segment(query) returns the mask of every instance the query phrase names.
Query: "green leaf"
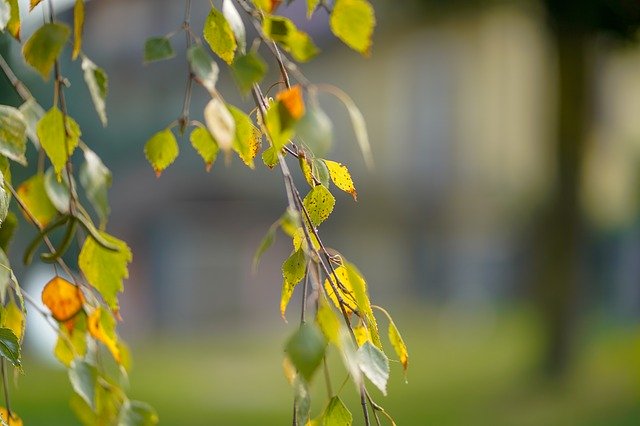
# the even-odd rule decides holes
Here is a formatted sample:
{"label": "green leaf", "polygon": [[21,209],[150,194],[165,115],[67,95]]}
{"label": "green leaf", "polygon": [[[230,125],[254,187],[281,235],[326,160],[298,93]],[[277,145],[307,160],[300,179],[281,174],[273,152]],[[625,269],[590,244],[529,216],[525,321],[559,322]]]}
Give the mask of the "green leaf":
{"label": "green leaf", "polygon": [[44,227],[57,215],[57,210],[49,198],[46,192],[44,182],[44,174],[36,174],[20,185],[17,189],[17,194],[20,199],[35,218],[40,227]]}
{"label": "green leaf", "polygon": [[132,261],[132,254],[130,249],[125,242],[118,239],[104,232],[100,231],[100,235],[111,244],[118,247],[119,251],[112,251],[103,247],[99,244],[91,237],[87,237],[81,250],[78,260],[78,264],[90,285],[97,289],[104,299],[107,304],[113,309],[118,308],[117,293],[123,291],[123,280],[128,278],[128,269],[127,265]]}
{"label": "green leaf", "polygon": [[[68,159],[72,154],[78,144],[79,138],[81,134],[78,124],[69,116],[64,117],[61,111],[54,105],[41,119],[37,125],[37,134],[41,145],[54,167],[58,179],[60,179],[62,171]],[[66,122],[66,133],[65,130],[65,120]]]}
{"label": "green leaf", "polygon": [[339,341],[340,321],[333,310],[323,297],[319,304],[316,314],[316,322],[325,337],[327,341],[339,346]]}
{"label": "green leaf", "polygon": [[84,0],[76,0],[74,7],[74,39],[72,55],[72,59],[75,60],[79,54],[81,50],[82,44],[82,39],[84,26],[85,14]]}
{"label": "green leaf", "polygon": [[179,154],[179,149],[178,144],[174,135],[170,129],[165,129],[152,136],[152,137],[146,144],[144,149],[145,155],[155,172],[158,178],[166,168],[175,161]]}
{"label": "green leaf", "polygon": [[219,68],[217,64],[201,44],[193,44],[187,51],[187,59],[190,65],[192,71],[202,84],[209,92],[213,92],[218,79],[219,72]]}
{"label": "green leaf", "polygon": [[307,18],[311,18],[313,14],[320,2],[320,0],[307,0]]}
{"label": "green leaf", "polygon": [[107,125],[106,107],[105,102],[108,90],[108,78],[104,70],[96,65],[86,57],[83,57],[82,62],[82,69],[84,73],[84,79],[88,87],[93,104],[103,126]]}
{"label": "green leaf", "polygon": [[251,51],[245,55],[237,56],[232,65],[232,72],[235,80],[241,91],[245,93],[250,91],[254,83],[259,83],[264,77],[268,69],[265,61],[255,52]]}
{"label": "green leaf", "polygon": [[14,366],[19,367],[21,366],[20,355],[21,350],[20,345],[18,338],[11,329],[2,327],[4,328],[0,328],[0,355],[10,361]]}
{"label": "green leaf", "polygon": [[209,101],[204,110],[204,117],[206,125],[211,134],[218,144],[219,148],[228,154],[233,148],[236,132],[236,123],[233,116],[226,105],[216,97]]}
{"label": "green leaf", "polygon": [[146,40],[144,48],[144,60],[146,63],[156,61],[168,59],[174,57],[175,53],[169,39],[165,37],[154,37]]}
{"label": "green leaf", "polygon": [[299,424],[303,424],[307,426],[310,415],[311,403],[311,398],[309,386],[305,381],[298,378],[295,379],[294,386],[294,394],[296,415],[298,420],[299,420]]}
{"label": "green leaf", "polygon": [[322,185],[317,185],[305,197],[303,202],[304,206],[308,212],[311,221],[314,226],[320,225],[323,221],[327,219],[333,210],[335,203],[335,199],[326,187]]}
{"label": "green leaf", "polygon": [[212,7],[205,21],[203,33],[205,39],[214,53],[216,54],[228,64],[232,64],[237,44],[233,31],[223,14],[213,7]]}
{"label": "green leaf", "polygon": [[299,249],[293,253],[292,253],[290,257],[286,259],[282,266],[282,271],[284,279],[293,284],[297,284],[299,282],[304,278],[307,264],[305,255],[303,250]]}
{"label": "green leaf", "polygon": [[195,127],[190,135],[190,141],[192,145],[205,162],[206,170],[210,171],[212,165],[215,161],[217,157],[219,149],[217,144],[208,130],[201,127]]}
{"label": "green leaf", "polygon": [[257,270],[260,260],[263,254],[272,246],[275,241],[277,226],[279,223],[279,221],[273,224],[272,224],[263,238],[254,255],[252,264],[252,268],[255,272]]}
{"label": "green leaf", "polygon": [[267,167],[272,168],[277,164],[279,160],[278,155],[279,151],[273,146],[272,146],[264,150],[262,154],[262,158],[263,162]]}
{"label": "green leaf", "polygon": [[232,147],[238,154],[244,163],[250,168],[254,169],[254,159],[258,152],[261,146],[262,136],[258,128],[254,126],[249,116],[239,109],[232,105],[227,105],[228,109],[232,116],[235,123],[235,133]]}
{"label": "green leaf", "polygon": [[385,354],[370,342],[366,341],[357,351],[358,360],[358,364],[361,370],[368,379],[386,396],[386,387],[389,376],[389,363]]}
{"label": "green leaf", "polygon": [[332,145],[332,137],[333,127],[332,123],[327,115],[318,105],[311,102],[305,114],[297,124],[295,130],[298,137],[311,151],[316,157],[324,157]]}
{"label": "green leaf", "polygon": [[76,358],[71,364],[71,366],[68,372],[71,385],[75,392],[95,411],[96,406],[95,402],[95,398],[98,374],[96,367],[86,362]]}
{"label": "green leaf", "polygon": [[20,30],[21,26],[18,0],[7,0],[10,7],[10,16],[5,28],[14,38],[20,41]]}
{"label": "green leaf", "polygon": [[11,286],[12,272],[9,259],[8,259],[4,250],[0,250],[0,303],[3,304],[5,303],[7,293]]}
{"label": "green leaf", "polygon": [[47,196],[58,212],[65,214],[69,212],[70,200],[70,189],[66,173],[59,182],[56,178],[53,169],[49,168],[45,173],[44,178],[44,188]]}
{"label": "green leaf", "polygon": [[27,135],[27,128],[26,121],[21,111],[13,107],[4,105],[0,105],[0,154],[5,156],[23,165],[28,164],[25,156]]}
{"label": "green leaf", "polygon": [[338,396],[333,396],[323,414],[322,421],[322,426],[351,426],[352,424],[353,418],[351,413],[342,401]]}
{"label": "green leaf", "polygon": [[263,21],[262,29],[265,36],[270,39],[279,43],[284,49],[290,53],[296,61],[303,62],[307,62],[320,52],[313,42],[309,35],[302,31],[298,30],[294,23],[290,19],[280,16],[266,16]]}
{"label": "green leaf", "polygon": [[54,64],[61,52],[70,35],[71,30],[68,26],[57,23],[48,23],[43,25],[27,40],[22,49],[23,55],[27,63],[37,70],[46,81]]}
{"label": "green leaf", "polygon": [[77,357],[83,357],[87,351],[87,342],[86,338],[87,332],[86,314],[82,312],[73,318],[73,328],[71,332],[65,327],[60,327],[60,331],[61,335],[59,335],[54,350],[54,355],[61,363],[67,367],[70,367],[73,360]]}
{"label": "green leaf", "polygon": [[305,380],[309,382],[320,364],[325,353],[326,343],[322,334],[314,324],[308,323],[304,323],[300,327],[286,343],[285,350],[292,363]]}
{"label": "green leaf", "polygon": [[7,251],[12,240],[16,229],[18,225],[18,221],[17,217],[14,213],[10,211],[0,226],[0,247],[3,251]]}
{"label": "green leaf", "polygon": [[277,102],[268,109],[265,119],[265,123],[269,137],[276,153],[282,150],[282,149],[294,135],[293,121],[288,118],[288,114],[285,107],[279,102]]}
{"label": "green leaf", "polygon": [[37,134],[37,124],[44,115],[45,113],[44,109],[36,102],[34,98],[28,98],[19,108],[19,109],[23,116],[26,126],[26,131],[27,135],[31,140],[35,147],[39,150],[40,146]]}
{"label": "green leaf", "polygon": [[97,213],[102,224],[106,224],[110,211],[110,207],[108,201],[108,188],[111,186],[112,178],[110,170],[104,165],[99,156],[87,148],[84,152],[84,157],[85,161],[80,168],[79,177],[80,182],[84,189],[88,199]]}
{"label": "green leaf", "polygon": [[233,4],[231,0],[223,0],[222,7],[222,11],[223,15],[230,26],[233,32],[240,53],[244,54],[246,50],[246,31],[242,20],[237,10]]}
{"label": "green leaf", "polygon": [[118,426],[151,426],[156,425],[159,421],[157,414],[153,408],[149,404],[139,401],[135,401],[127,400],[123,405],[119,419]]}
{"label": "green leaf", "polygon": [[335,36],[337,37],[350,47],[364,55],[369,56],[371,48],[373,31],[376,23],[375,19],[374,10],[368,0],[336,0],[330,18],[330,27]]}
{"label": "green leaf", "polygon": [[330,173],[328,168],[324,161],[320,159],[314,158],[312,161],[312,173],[314,178],[324,186],[328,188],[330,180]]}

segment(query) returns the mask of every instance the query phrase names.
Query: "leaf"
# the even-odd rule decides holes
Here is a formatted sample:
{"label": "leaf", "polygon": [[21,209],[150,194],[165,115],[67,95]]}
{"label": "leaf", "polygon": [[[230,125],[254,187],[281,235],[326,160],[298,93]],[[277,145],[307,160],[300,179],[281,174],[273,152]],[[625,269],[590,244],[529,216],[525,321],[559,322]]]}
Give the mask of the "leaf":
{"label": "leaf", "polygon": [[261,146],[262,138],[261,133],[258,128],[254,126],[248,115],[232,105],[228,105],[228,109],[235,123],[235,132],[233,144],[233,148],[238,154],[244,163],[250,168],[254,169],[254,159],[258,152]]}
{"label": "leaf", "polygon": [[292,242],[294,250],[298,250],[302,248],[304,252],[310,255],[321,248],[320,243],[317,237],[310,231],[308,233],[313,245],[313,250],[309,250],[307,239],[307,235],[302,227],[298,227],[294,233],[292,237]]}
{"label": "leaf", "polygon": [[175,56],[175,53],[169,39],[165,37],[153,37],[146,40],[144,48],[144,62],[148,63],[151,62],[169,59]]}
{"label": "leaf", "polygon": [[230,65],[233,61],[234,56],[237,45],[233,31],[230,25],[223,15],[214,7],[212,7],[205,21],[203,31],[203,35],[213,52]]}
{"label": "leaf", "polygon": [[318,185],[311,189],[311,190],[305,197],[303,202],[304,206],[309,214],[309,218],[314,226],[320,225],[323,221],[327,219],[333,210],[335,203],[335,199],[328,189],[322,185]]}
{"label": "leaf", "polygon": [[8,214],[8,209],[10,200],[9,193],[6,191],[4,177],[2,173],[0,173],[0,226]]}
{"label": "leaf", "polygon": [[179,154],[179,149],[178,144],[174,135],[170,129],[164,129],[151,137],[146,144],[144,149],[145,155],[155,172],[157,177],[159,177],[165,169],[175,161]]}
{"label": "leaf", "polygon": [[11,329],[3,327],[0,330],[0,355],[10,361],[14,366],[19,367],[21,366],[20,355],[21,357],[20,351],[21,352],[20,344],[18,338]]}
{"label": "leaf", "polygon": [[262,81],[268,69],[266,62],[255,52],[252,51],[244,55],[237,56],[232,65],[232,72],[235,80],[241,91],[246,93],[251,90],[253,84]]}
{"label": "leaf", "polygon": [[12,240],[16,229],[18,225],[17,217],[14,213],[10,211],[5,219],[0,226],[0,249],[6,252],[7,251]]}
{"label": "leaf", "polygon": [[312,17],[313,13],[316,9],[320,2],[320,0],[307,0],[307,18],[309,19]]}
{"label": "leaf", "polygon": [[[55,105],[41,118],[37,125],[37,134],[41,145],[54,167],[58,179],[61,179],[61,173],[68,159],[72,154],[78,144],[81,133],[78,124],[69,116],[64,117],[61,111]],[[65,121],[66,123],[66,132],[65,129]]]}
{"label": "leaf", "polygon": [[246,31],[242,20],[237,10],[233,4],[231,0],[223,0],[222,7],[222,11],[223,15],[230,26],[233,32],[240,53],[244,54],[246,50]]}
{"label": "leaf", "polygon": [[4,105],[0,105],[0,154],[5,156],[25,166],[27,162],[25,155],[27,135],[27,127],[25,119],[21,111],[13,107]]}
{"label": "leaf", "polygon": [[216,160],[219,149],[217,144],[207,129],[200,127],[195,127],[190,135],[190,141],[193,147],[202,158],[204,160],[207,172],[210,171],[212,165]]}
{"label": "leaf", "polygon": [[307,264],[303,250],[297,250],[282,264],[282,269],[284,280],[281,295],[280,310],[282,318],[286,320],[285,316],[285,312],[296,285],[304,278],[306,271]]}
{"label": "leaf", "polygon": [[0,417],[4,423],[8,426],[23,426],[23,422],[21,418],[12,410],[11,413],[11,417],[9,420],[9,415],[8,410],[4,407],[0,407]]}
{"label": "leaf", "polygon": [[328,160],[323,160],[329,171],[331,179],[336,186],[340,189],[350,194],[357,201],[357,193],[350,174],[346,166],[340,163]]}
{"label": "leaf", "polygon": [[151,426],[155,425],[160,421],[154,409],[146,403],[139,401],[126,400],[123,405],[120,415],[118,426]]}
{"label": "leaf", "polygon": [[60,327],[60,332],[54,350],[54,355],[61,363],[67,367],[71,367],[71,363],[75,358],[84,357],[87,351],[87,342],[86,338],[87,326],[86,314],[82,313],[64,323],[65,327]]}
{"label": "leaf", "polygon": [[57,210],[59,212],[65,214],[69,213],[70,201],[70,187],[69,187],[67,175],[63,175],[60,181],[57,180],[53,169],[49,168],[45,173],[44,178],[44,188],[47,196]]}
{"label": "leaf", "polygon": [[266,130],[275,152],[275,157],[289,141],[294,135],[294,125],[295,123],[284,106],[281,102],[276,102],[268,109],[265,119],[265,124]]}
{"label": "leaf", "polygon": [[272,146],[264,150],[262,154],[262,158],[263,162],[267,167],[272,168],[277,164],[279,160],[278,155],[279,151],[273,146]]}
{"label": "leaf", "polygon": [[[40,174],[36,174],[20,185],[17,189],[17,194],[19,198],[36,220],[39,227],[43,229],[57,214],[57,210],[50,200],[45,190],[44,183],[44,175]],[[25,215],[28,220],[29,218]]]}
{"label": "leaf", "polygon": [[294,23],[290,19],[280,16],[265,16],[262,27],[263,32],[266,37],[279,43],[284,49],[290,53],[296,61],[303,62],[307,62],[319,53],[319,51],[308,34],[302,31],[298,30]]}
{"label": "leaf", "polygon": [[0,31],[4,31],[5,28],[11,17],[11,7],[8,1],[2,0],[0,0]]}
{"label": "leaf", "polygon": [[7,0],[10,8],[10,16],[5,28],[16,40],[20,41],[20,32],[21,26],[18,0]]}
{"label": "leaf", "polygon": [[303,323],[287,342],[285,348],[287,354],[292,363],[305,380],[309,382],[323,359],[326,347],[326,342],[322,334],[314,324],[308,323]]}
{"label": "leaf", "polygon": [[34,98],[28,98],[19,108],[19,109],[23,116],[26,126],[26,131],[27,135],[31,140],[35,147],[39,150],[40,146],[37,134],[37,124],[45,113],[42,107],[36,102]]}
{"label": "leaf", "polygon": [[262,256],[273,244],[275,240],[277,226],[279,223],[279,221],[270,226],[267,232],[260,243],[255,253],[253,258],[252,267],[253,271],[256,271]]}
{"label": "leaf", "polygon": [[371,336],[368,329],[363,324],[359,324],[359,325],[353,328],[354,335],[356,339],[356,342],[358,346],[362,346],[366,341],[371,341]]}
{"label": "leaf", "polygon": [[214,98],[209,101],[204,110],[204,118],[207,127],[218,144],[219,148],[228,153],[232,149],[236,130],[236,123],[233,116],[225,104],[221,102],[218,98]]}
{"label": "leaf", "polygon": [[333,127],[332,123],[327,115],[318,105],[311,102],[309,108],[307,108],[306,113],[296,125],[295,130],[297,136],[311,151],[316,157],[323,157],[330,150],[332,143],[332,137]]}
{"label": "leaf", "polygon": [[[325,291],[336,307],[341,311],[339,300],[334,291],[335,286],[345,305],[344,308],[348,315],[357,310],[357,305],[347,270],[345,266],[341,265],[334,269],[335,275],[331,274],[330,278],[325,278],[324,285]],[[337,283],[336,281],[336,277],[337,275]]]}
{"label": "leaf", "polygon": [[346,269],[348,278],[361,317],[363,316],[367,323],[368,330],[371,336],[371,340],[378,348],[382,349],[382,345],[380,340],[378,328],[376,320],[373,314],[371,305],[367,290],[366,282],[357,268],[349,262],[343,261],[343,264]]}
{"label": "leaf", "polygon": [[282,91],[277,94],[276,98],[286,109],[290,117],[297,121],[305,114],[305,106],[302,94],[301,86],[297,84],[288,89]]}
{"label": "leaf", "polygon": [[353,419],[352,415],[346,406],[338,396],[334,396],[330,401],[322,416],[322,426],[351,426]]}
{"label": "leaf", "polygon": [[373,31],[376,23],[373,6],[366,0],[336,0],[330,18],[330,27],[335,36],[337,37],[350,47],[364,55],[369,57],[371,48]]}
{"label": "leaf", "polygon": [[269,14],[274,12],[283,0],[253,0],[254,5],[264,12]]}
{"label": "leaf", "polygon": [[312,161],[312,174],[315,179],[322,185],[328,188],[330,180],[330,174],[325,162],[319,159],[315,158]]}
{"label": "leaf", "polygon": [[339,341],[340,321],[331,307],[323,297],[318,307],[316,314],[316,323],[328,342],[339,345]]}
{"label": "leaf", "polygon": [[210,93],[214,92],[219,74],[219,68],[217,64],[201,44],[193,44],[187,51],[187,59],[190,65],[191,70],[201,83]]}
{"label": "leaf", "polygon": [[4,250],[0,252],[0,303],[3,304],[5,303],[7,293],[11,287],[12,273],[10,262]]}
{"label": "leaf", "polygon": [[25,313],[17,305],[14,300],[10,300],[8,304],[4,308],[2,315],[2,327],[10,329],[17,337],[19,342],[21,342],[24,336],[25,324]]}
{"label": "leaf", "polygon": [[409,360],[409,356],[406,344],[402,338],[398,329],[394,322],[393,322],[389,316],[389,324],[388,335],[390,342],[402,365],[405,372],[406,373],[408,366]]}
{"label": "leaf", "polygon": [[44,80],[47,80],[51,70],[54,64],[61,52],[70,35],[70,30],[68,26],[57,23],[48,23],[42,25],[25,43],[22,50],[26,62],[38,71]]}
{"label": "leaf", "polygon": [[379,349],[370,342],[366,341],[357,351],[358,361],[359,367],[367,378],[386,396],[386,387],[389,376],[389,364],[386,355]]}
{"label": "leaf", "polygon": [[78,56],[81,50],[82,44],[82,39],[84,27],[85,13],[85,9],[84,0],[76,0],[74,7],[74,39],[72,55],[72,59],[75,60]]}
{"label": "leaf", "polygon": [[35,7],[36,6],[44,0],[30,0],[30,4],[29,11],[32,11]]}
{"label": "leaf", "polygon": [[107,310],[100,308],[96,308],[89,316],[87,320],[87,327],[89,332],[92,337],[101,342],[108,348],[116,362],[121,363],[121,358],[117,336],[115,332],[116,323],[114,318]]}
{"label": "leaf", "polygon": [[96,389],[98,374],[96,367],[86,362],[76,358],[71,364],[71,367],[68,372],[69,377],[72,387],[77,394],[95,411],[96,406],[95,401]]}
{"label": "leaf", "polygon": [[118,239],[104,232],[100,231],[100,235],[111,244],[119,247],[119,251],[112,251],[105,248],[100,245],[91,237],[87,237],[79,254],[78,263],[80,269],[87,279],[90,285],[97,289],[104,299],[108,306],[114,309],[118,309],[117,293],[123,291],[123,280],[128,278],[128,270],[127,266],[132,260],[132,254],[130,249],[125,242]]}
{"label": "leaf", "polygon": [[[83,57],[81,66],[84,73],[84,80],[88,87],[93,104],[103,126],[107,125],[106,105],[105,103],[108,90],[108,77],[104,70],[96,65],[86,57]],[[83,0],[77,0],[81,2]]]}
{"label": "leaf", "polygon": [[78,287],[61,277],[56,276],[45,285],[42,294],[42,302],[51,311],[52,315],[57,321],[62,322],[69,320],[76,315],[82,310],[84,299],[82,292]]}
{"label": "leaf", "polygon": [[110,170],[104,165],[99,156],[88,148],[84,150],[84,162],[81,167],[79,173],[79,179],[82,186],[88,199],[97,213],[102,224],[106,224],[110,212],[110,208],[108,200],[108,190],[112,182],[112,176]]}

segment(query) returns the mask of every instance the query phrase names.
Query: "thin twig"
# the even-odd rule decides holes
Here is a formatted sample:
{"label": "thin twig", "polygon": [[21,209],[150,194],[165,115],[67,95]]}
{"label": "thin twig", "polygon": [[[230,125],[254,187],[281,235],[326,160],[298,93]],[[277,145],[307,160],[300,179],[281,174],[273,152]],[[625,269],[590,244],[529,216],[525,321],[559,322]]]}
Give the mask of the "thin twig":
{"label": "thin twig", "polygon": [[8,417],[7,422],[10,424],[13,416],[11,412],[8,385],[5,360],[3,357],[0,361],[1,374],[2,374],[3,389],[5,401],[5,405],[7,412]]}
{"label": "thin twig", "polygon": [[[188,72],[181,116],[179,117],[180,132],[183,134],[189,121],[189,112],[191,100],[194,74],[191,65],[187,59]],[[182,27],[185,31],[186,45],[186,50],[190,49],[192,38],[190,27],[191,4],[191,0],[186,0],[185,5],[184,19]]]}

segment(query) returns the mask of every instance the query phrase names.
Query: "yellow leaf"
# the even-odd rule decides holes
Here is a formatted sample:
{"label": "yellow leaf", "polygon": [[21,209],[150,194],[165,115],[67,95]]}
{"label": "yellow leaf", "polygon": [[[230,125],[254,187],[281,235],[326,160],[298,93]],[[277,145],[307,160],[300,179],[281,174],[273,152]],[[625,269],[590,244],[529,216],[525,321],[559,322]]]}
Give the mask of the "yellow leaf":
{"label": "yellow leaf", "polygon": [[81,50],[82,44],[82,39],[84,26],[85,14],[84,0],[76,0],[74,7],[74,39],[72,55],[72,59],[75,60],[79,54]]}
{"label": "yellow leaf", "polygon": [[299,158],[299,162],[303,175],[310,186],[313,187],[314,185],[312,173],[312,168],[308,161],[304,156],[300,156]]}
{"label": "yellow leaf", "polygon": [[366,282],[358,269],[353,264],[343,261],[353,293],[353,295],[357,305],[361,319],[366,320],[367,325],[371,338],[372,343],[380,349],[382,350],[382,345],[379,337],[379,333],[376,319],[372,311],[370,300],[368,294]]}
{"label": "yellow leaf", "polygon": [[68,320],[75,316],[82,308],[84,298],[81,291],[77,286],[58,276],[56,276],[47,283],[44,288],[42,294],[42,302],[48,307],[51,312],[53,317],[58,321],[63,322]]}
{"label": "yellow leaf", "polygon": [[335,345],[339,345],[340,339],[339,330],[340,332],[340,323],[336,314],[327,302],[325,298],[321,297],[319,302],[319,306],[316,315],[316,323],[327,340],[328,341],[334,343]]}
{"label": "yellow leaf", "polygon": [[330,277],[331,281],[330,283],[329,278],[325,279],[324,284],[325,291],[336,307],[340,310],[340,303],[332,287],[336,288],[344,303],[344,307],[347,314],[350,314],[357,310],[357,305],[353,293],[353,289],[346,269],[344,266],[340,266],[335,269],[335,275],[337,275],[338,281],[337,283],[333,273]]}
{"label": "yellow leaf", "polygon": [[303,100],[302,91],[300,85],[294,85],[289,89],[279,92],[276,97],[277,101],[281,102],[284,106],[288,112],[291,117],[295,120],[299,120],[304,115],[305,111],[304,98]]}
{"label": "yellow leaf", "polygon": [[17,305],[12,299],[4,308],[2,315],[2,325],[3,327],[11,329],[19,340],[21,341],[24,334],[25,322],[25,318],[24,313]]}
{"label": "yellow leaf", "polygon": [[86,316],[84,313],[62,323],[65,326],[60,328],[58,339],[54,350],[54,354],[59,361],[64,365],[69,367],[74,359],[78,357],[82,357],[86,354],[87,348],[86,338],[87,324]]}
{"label": "yellow leaf", "polygon": [[292,284],[285,279],[284,278],[281,293],[280,310],[281,316],[286,323],[286,310],[293,293],[293,291],[297,283]]}
{"label": "yellow leaf", "polygon": [[[309,252],[308,244],[307,243],[306,236],[302,227],[298,227],[293,235],[292,240],[293,246],[296,251],[303,247],[304,252]],[[309,234],[311,238],[313,246],[315,250],[320,250],[320,244],[318,240],[313,233],[312,234],[309,230]]]}
{"label": "yellow leaf", "polygon": [[358,346],[362,346],[366,341],[371,341],[371,336],[368,329],[367,328],[364,324],[359,324],[359,325],[353,328],[353,330],[356,340]]}
{"label": "yellow leaf", "polygon": [[282,0],[253,0],[253,3],[260,9],[267,13],[273,13],[282,2]]}
{"label": "yellow leaf", "polygon": [[121,357],[120,350],[117,343],[117,337],[115,334],[115,320],[108,311],[101,308],[97,308],[92,312],[88,318],[88,329],[91,336],[103,343],[108,348],[115,360],[119,363],[121,362]]}
{"label": "yellow leaf", "polygon": [[308,213],[313,226],[318,226],[329,217],[335,205],[335,199],[328,189],[322,185],[317,185],[306,195],[303,201],[303,204]]}
{"label": "yellow leaf", "polygon": [[44,0],[30,0],[30,6],[29,10],[32,11],[35,6],[36,6]]}
{"label": "yellow leaf", "polygon": [[18,0],[6,0],[10,8],[10,14],[8,22],[6,24],[6,29],[16,40],[20,41],[20,32],[21,26]]}
{"label": "yellow leaf", "polygon": [[350,174],[346,166],[340,163],[333,161],[327,160],[323,160],[329,170],[330,176],[334,184],[340,189],[348,193],[352,196],[354,200],[357,200],[357,193],[353,182]]}
{"label": "yellow leaf", "polygon": [[9,417],[8,410],[4,407],[0,407],[0,416],[5,423],[9,426],[23,426],[23,421],[12,410],[11,414],[11,419],[9,419]]}
{"label": "yellow leaf", "polygon": [[371,48],[373,31],[376,23],[373,8],[368,0],[336,0],[330,18],[330,27],[333,33],[348,46],[366,56],[369,56]]}
{"label": "yellow leaf", "polygon": [[[46,193],[44,185],[44,176],[41,174],[36,174],[20,185],[17,190],[18,197],[22,202],[26,208],[36,220],[38,226],[42,228],[46,226],[57,214],[57,210],[50,200]],[[25,214],[26,219],[30,218]]]}
{"label": "yellow leaf", "polygon": [[288,357],[285,356],[283,360],[283,364],[282,365],[285,377],[290,385],[293,385],[295,379],[297,375],[296,369],[295,368]]}
{"label": "yellow leaf", "polygon": [[393,322],[389,316],[389,328],[388,332],[389,336],[389,339],[394,350],[398,356],[401,363],[405,372],[408,368],[409,356],[407,347],[398,330],[394,322]]}

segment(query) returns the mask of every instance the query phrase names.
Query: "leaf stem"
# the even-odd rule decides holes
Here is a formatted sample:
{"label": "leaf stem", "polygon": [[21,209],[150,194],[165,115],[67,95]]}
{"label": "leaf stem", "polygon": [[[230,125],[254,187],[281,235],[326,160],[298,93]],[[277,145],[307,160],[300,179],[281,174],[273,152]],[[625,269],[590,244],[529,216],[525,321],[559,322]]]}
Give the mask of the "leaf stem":
{"label": "leaf stem", "polygon": [[12,415],[10,406],[10,402],[8,386],[7,377],[6,366],[6,362],[4,358],[0,359],[0,365],[2,377],[4,397],[5,401],[5,405],[7,410],[8,419],[7,420],[8,423],[11,423]]}
{"label": "leaf stem", "polygon": [[[188,69],[186,86],[185,91],[181,116],[178,120],[181,134],[184,134],[186,128],[189,121],[189,112],[191,100],[194,74],[191,65],[187,59],[187,65]],[[192,40],[190,25],[191,7],[191,0],[186,0],[185,4],[184,19],[182,26],[185,32],[186,44],[187,51],[190,48]]]}

